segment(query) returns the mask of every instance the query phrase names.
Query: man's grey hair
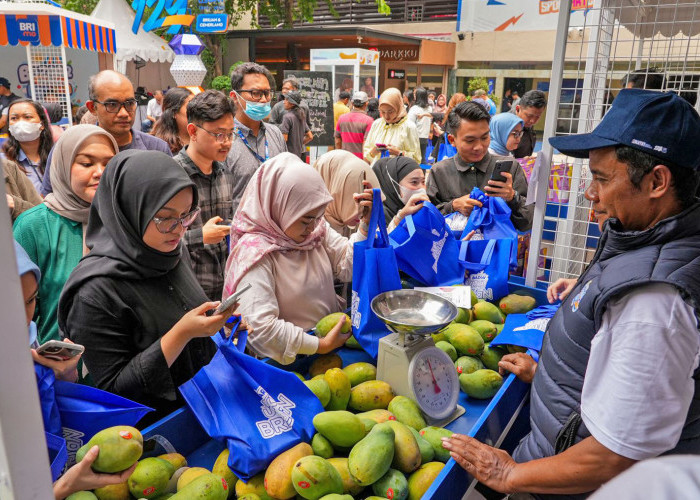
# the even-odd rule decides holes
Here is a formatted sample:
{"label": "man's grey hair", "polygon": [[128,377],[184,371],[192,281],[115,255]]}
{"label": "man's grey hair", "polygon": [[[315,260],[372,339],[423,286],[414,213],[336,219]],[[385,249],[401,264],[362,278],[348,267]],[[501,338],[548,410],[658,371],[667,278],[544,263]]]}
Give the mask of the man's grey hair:
{"label": "man's grey hair", "polygon": [[521,109],[530,107],[534,107],[540,109],[544,108],[547,104],[546,97],[545,93],[539,90],[530,90],[523,95],[520,99],[518,103]]}
{"label": "man's grey hair", "polygon": [[286,83],[290,83],[293,87],[295,91],[299,89],[299,83],[296,77],[294,76],[288,76],[290,77],[285,78],[282,83],[283,87]]}

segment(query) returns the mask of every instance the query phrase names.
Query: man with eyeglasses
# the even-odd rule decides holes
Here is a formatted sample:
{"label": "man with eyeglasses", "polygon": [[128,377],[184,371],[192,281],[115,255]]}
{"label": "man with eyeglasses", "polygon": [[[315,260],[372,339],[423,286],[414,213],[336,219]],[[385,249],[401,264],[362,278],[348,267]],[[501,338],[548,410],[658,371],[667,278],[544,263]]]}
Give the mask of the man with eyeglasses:
{"label": "man with eyeglasses", "polygon": [[233,177],[233,197],[232,202],[234,214],[238,206],[241,197],[252,175],[263,162],[287,150],[283,135],[277,126],[262,121],[271,113],[271,102],[274,96],[275,81],[268,69],[256,63],[248,62],[238,66],[231,75],[231,91],[230,96],[236,106],[234,120],[234,140],[225,165]]}
{"label": "man with eyeglasses", "polygon": [[448,116],[447,126],[448,140],[457,150],[457,155],[443,159],[432,167],[426,183],[426,190],[431,202],[445,215],[458,212],[468,217],[475,206],[483,206],[478,200],[472,199],[469,194],[475,186],[489,196],[503,198],[511,209],[511,220],[518,231],[527,231],[531,228],[534,205],[526,205],[527,191],[527,179],[519,163],[510,157],[510,167],[502,173],[505,181],[493,180],[492,176],[497,162],[508,158],[491,154],[488,150],[490,143],[490,115],[484,107],[475,102],[463,102],[456,106]]}
{"label": "man with eyeglasses", "polygon": [[533,126],[538,122],[544,111],[547,103],[544,92],[537,90],[530,90],[523,95],[517,102],[514,102],[510,112],[516,115],[524,121],[523,136],[518,146],[513,152],[514,158],[525,158],[531,156],[537,141],[537,136]]}
{"label": "man with eyeglasses", "polygon": [[173,158],[190,176],[198,191],[200,213],[196,218],[184,236],[197,279],[211,301],[221,300],[224,281],[226,260],[228,255],[228,246],[225,239],[230,230],[229,224],[233,216],[231,201],[233,194],[233,179],[224,164],[234,139],[234,110],[228,97],[216,90],[208,90],[195,96],[187,105],[188,133],[191,141]]}
{"label": "man with eyeglasses", "polygon": [[[89,111],[97,117],[98,121],[97,125],[109,132],[116,141],[120,151],[131,149],[161,151],[172,157],[170,149],[165,141],[133,128],[136,115],[137,103],[132,83],[123,75],[111,70],[105,70],[91,76],[88,82],[88,90],[89,98],[86,104]],[[46,168],[42,185],[41,194],[45,196],[52,191],[49,172],[52,156],[52,152],[47,159]]]}

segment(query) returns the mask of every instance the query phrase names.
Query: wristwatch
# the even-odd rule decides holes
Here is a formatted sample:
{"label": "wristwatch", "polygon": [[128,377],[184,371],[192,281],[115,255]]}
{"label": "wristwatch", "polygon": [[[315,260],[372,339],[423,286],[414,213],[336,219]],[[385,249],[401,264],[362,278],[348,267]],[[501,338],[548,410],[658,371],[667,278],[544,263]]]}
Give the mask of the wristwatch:
{"label": "wristwatch", "polygon": [[521,198],[521,194],[520,196],[519,192],[514,190],[514,195],[511,201],[507,203],[509,204],[507,205],[511,205],[515,206],[519,205]]}

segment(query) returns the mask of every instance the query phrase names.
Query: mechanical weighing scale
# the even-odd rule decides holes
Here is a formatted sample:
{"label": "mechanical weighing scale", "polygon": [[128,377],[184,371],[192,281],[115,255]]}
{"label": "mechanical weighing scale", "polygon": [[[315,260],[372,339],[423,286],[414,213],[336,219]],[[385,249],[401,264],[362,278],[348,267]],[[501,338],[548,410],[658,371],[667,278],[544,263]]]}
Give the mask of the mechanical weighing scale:
{"label": "mechanical weighing scale", "polygon": [[458,375],[453,362],[447,354],[435,346],[431,334],[440,330],[453,321],[458,313],[456,306],[444,298],[424,291],[401,289],[377,295],[371,302],[372,311],[384,322],[392,333],[379,340],[377,378],[386,382],[391,386],[395,394],[409,397],[417,402],[430,425],[442,427],[465,413],[465,409],[457,404],[460,390]]}

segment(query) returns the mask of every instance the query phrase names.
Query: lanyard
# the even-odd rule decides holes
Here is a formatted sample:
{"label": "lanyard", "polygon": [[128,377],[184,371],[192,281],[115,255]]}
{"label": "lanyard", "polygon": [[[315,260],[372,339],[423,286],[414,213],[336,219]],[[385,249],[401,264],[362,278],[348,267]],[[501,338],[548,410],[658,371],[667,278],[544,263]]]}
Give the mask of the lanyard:
{"label": "lanyard", "polygon": [[255,157],[258,161],[263,162],[267,161],[269,158],[269,148],[267,139],[265,136],[265,158],[261,157],[258,153],[249,143],[245,137],[242,131],[236,126],[235,131],[244,144]]}

